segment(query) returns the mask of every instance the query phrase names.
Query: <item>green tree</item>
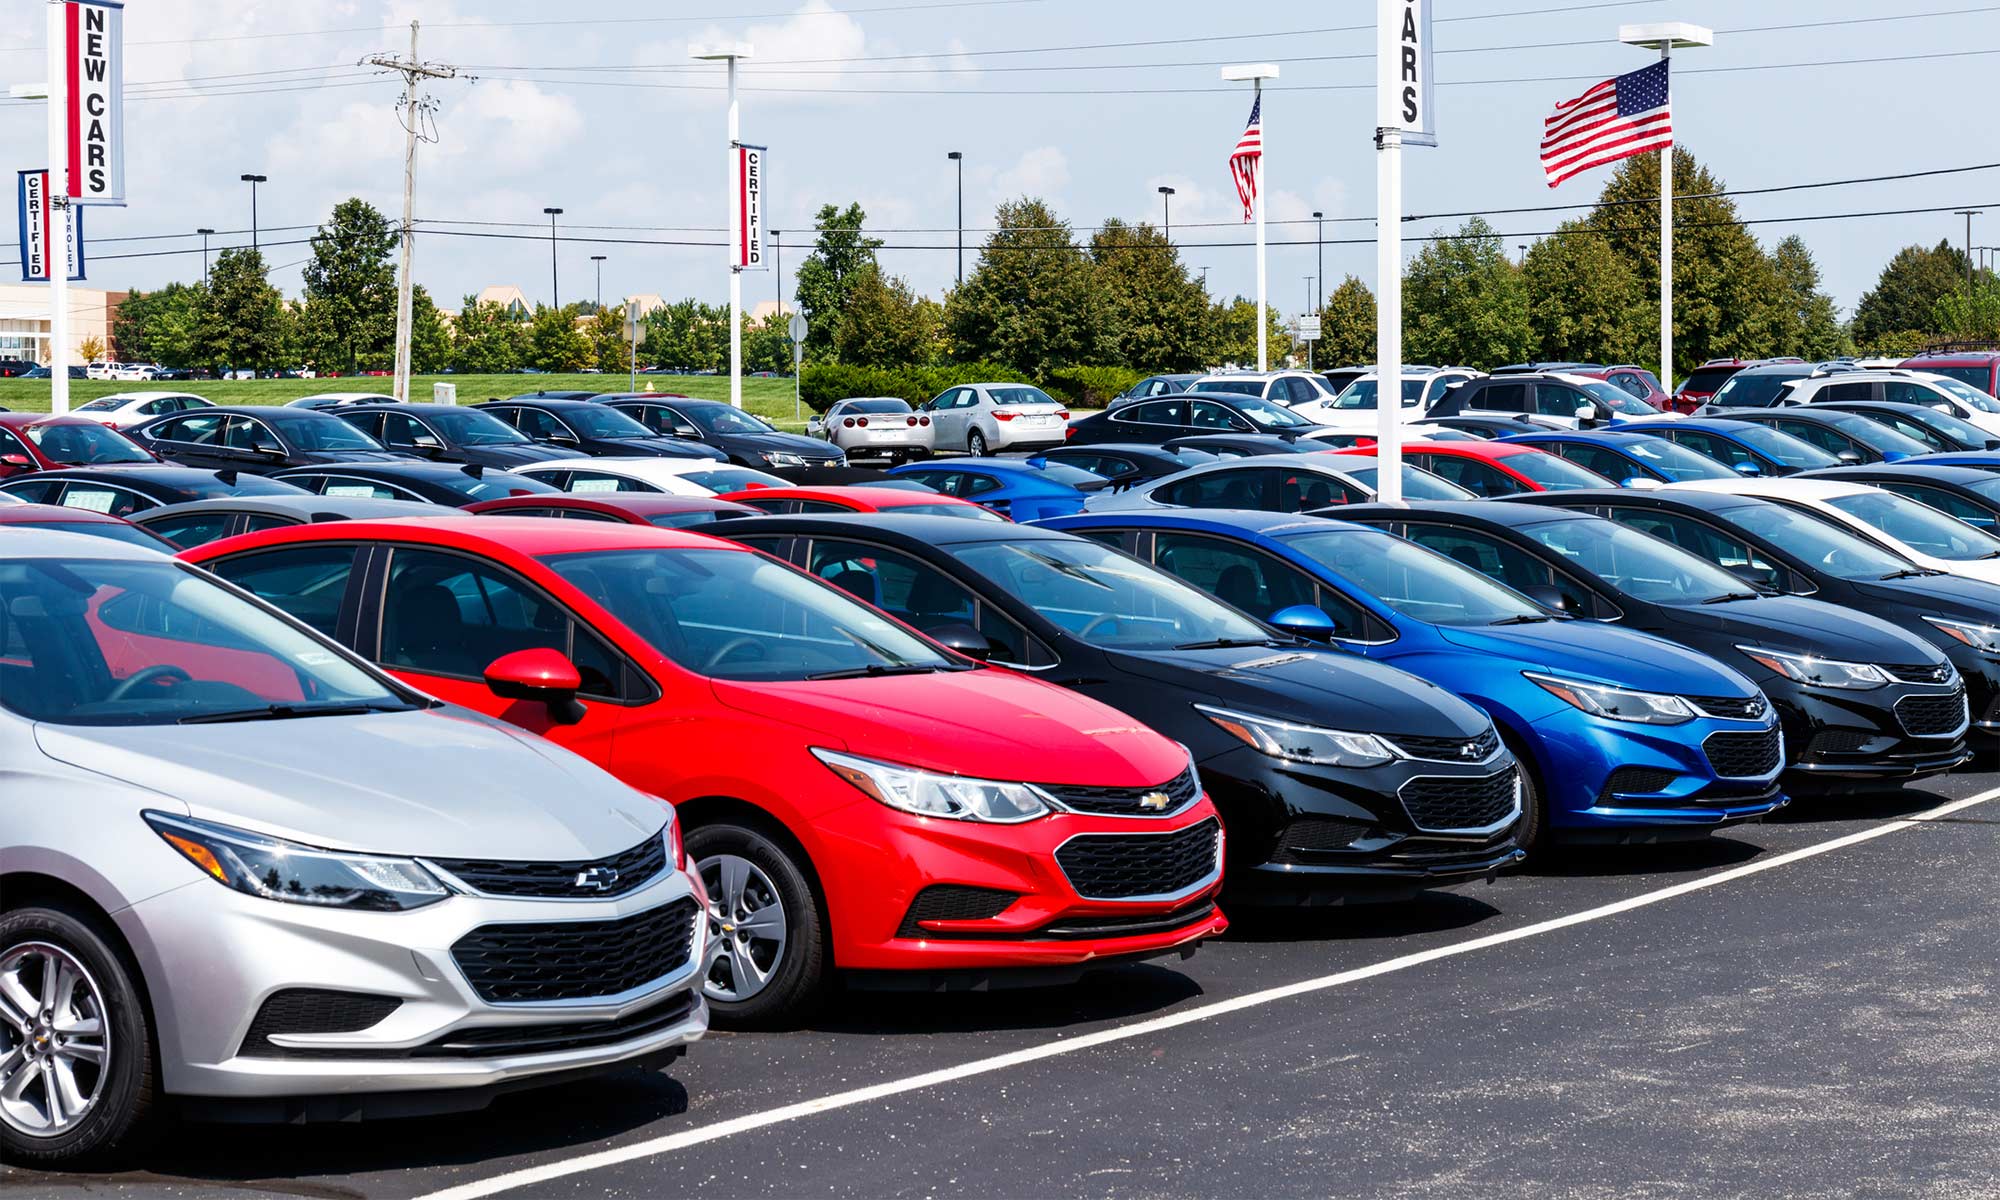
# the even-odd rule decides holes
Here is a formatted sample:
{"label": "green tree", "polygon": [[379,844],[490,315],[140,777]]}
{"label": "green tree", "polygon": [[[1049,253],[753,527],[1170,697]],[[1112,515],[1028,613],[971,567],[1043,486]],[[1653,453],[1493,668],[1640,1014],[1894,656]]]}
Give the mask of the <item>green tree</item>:
{"label": "green tree", "polygon": [[790,341],[788,330],[789,313],[774,311],[757,323],[746,327],[743,342],[743,362],[745,372],[769,371],[789,375],[792,369]]}
{"label": "green tree", "polygon": [[2000,342],[2000,281],[1988,270],[1976,275],[1971,288],[1962,287],[1938,298],[1928,328],[1947,341]]}
{"label": "green tree", "polygon": [[1148,373],[1197,370],[1205,364],[1209,300],[1204,287],[1188,273],[1173,245],[1151,224],[1128,225],[1115,218],[1106,221],[1092,237],[1091,250],[1099,290],[1104,298],[1109,342],[1107,361]]}
{"label": "green tree", "polygon": [[[1256,327],[1256,305],[1254,299],[1238,296],[1227,302],[1218,301],[1211,308],[1208,321],[1207,362],[1219,366],[1235,366],[1254,369],[1257,363]],[[1275,370],[1293,350],[1292,341],[1275,308],[1266,305],[1266,343],[1268,364]]]}
{"label": "green tree", "polygon": [[489,374],[508,372],[526,363],[527,323],[496,302],[479,302],[473,295],[466,295],[452,330],[452,363],[460,373]]}
{"label": "green tree", "polygon": [[1325,367],[1366,364],[1375,362],[1378,341],[1377,302],[1369,288],[1357,277],[1348,274],[1326,299],[1321,316],[1321,337],[1315,349],[1316,359]]}
{"label": "green tree", "polygon": [[532,319],[529,337],[529,360],[531,365],[552,373],[570,373],[594,362],[593,347],[590,338],[579,325],[581,317],[575,304],[559,307],[538,306]]}
{"label": "green tree", "polygon": [[1947,241],[1940,241],[1935,247],[1909,246],[1899,251],[1884,268],[1874,288],[1860,298],[1852,323],[1852,339],[1865,351],[1877,350],[1886,339],[1915,334],[1929,335],[1940,332],[1933,323],[1940,299],[1965,288],[1967,258]]}
{"label": "green tree", "polygon": [[391,257],[397,241],[392,225],[378,210],[356,197],[337,203],[328,222],[320,226],[311,243],[311,255],[303,269],[303,304],[298,315],[302,351],[314,364],[352,372],[362,365],[379,366],[394,356],[396,281]]}
{"label": "green tree", "polygon": [[1542,239],[1528,251],[1521,272],[1528,298],[1528,312],[1533,348],[1528,356],[1544,360],[1625,363],[1647,355],[1649,333],[1658,327],[1647,322],[1647,287],[1635,274],[1628,258],[1616,252],[1602,233],[1578,220],[1562,224],[1555,235]]}
{"label": "green tree", "polygon": [[112,326],[112,353],[122,361],[157,362],[175,367],[194,364],[194,336],[197,313],[205,295],[202,285],[170,283],[154,293],[131,292],[115,311]]}
{"label": "green tree", "polygon": [[588,326],[587,333],[591,343],[594,362],[599,369],[608,373],[624,373],[631,364],[631,344],[626,335],[625,307],[621,305],[616,307],[607,307],[596,312]]}
{"label": "green tree", "polygon": [[1455,237],[1432,240],[1416,255],[1407,269],[1404,284],[1404,336],[1409,358],[1419,362],[1487,368],[1527,357],[1532,345],[1527,289],[1517,268],[1508,260],[1499,235],[1481,217],[1468,219]]}
{"label": "green tree", "polygon": [[892,367],[929,365],[935,344],[935,331],[926,319],[935,319],[935,312],[922,308],[908,283],[900,278],[887,276],[875,265],[857,272],[831,345],[838,362],[854,365]]}
{"label": "green tree", "polygon": [[1092,365],[1107,362],[1114,348],[1094,265],[1074,240],[1070,226],[1039,199],[1026,198],[1000,205],[995,218],[996,232],[989,237],[973,271],[945,302],[945,320],[955,357],[961,361],[995,361],[1034,376],[1063,365]]}
{"label": "green tree", "polygon": [[219,369],[263,369],[277,365],[285,330],[285,316],[280,295],[266,280],[266,265],[260,252],[253,248],[227,248],[218,254],[211,269],[209,283],[194,317],[192,352],[194,364]]}
{"label": "green tree", "polygon": [[411,367],[412,374],[436,374],[452,363],[452,340],[450,328],[425,288],[418,284],[412,288]]}
{"label": "green tree", "polygon": [[875,252],[882,242],[862,233],[866,213],[857,202],[843,210],[834,205],[823,205],[814,218],[818,234],[815,247],[798,269],[795,279],[795,292],[801,312],[808,318],[807,357],[818,364],[832,361],[833,343],[851,291],[862,272],[876,265]]}
{"label": "green tree", "polygon": [[645,332],[640,350],[641,357],[651,365],[694,370],[724,370],[728,364],[728,315],[726,310],[690,298],[654,309],[644,320]]}
{"label": "green tree", "polygon": [[1836,357],[1851,350],[1833,299],[1821,290],[1821,275],[1816,262],[1802,239],[1795,234],[1782,240],[1772,252],[1772,265],[1779,289],[1775,301],[1777,330],[1776,347],[1812,362]]}

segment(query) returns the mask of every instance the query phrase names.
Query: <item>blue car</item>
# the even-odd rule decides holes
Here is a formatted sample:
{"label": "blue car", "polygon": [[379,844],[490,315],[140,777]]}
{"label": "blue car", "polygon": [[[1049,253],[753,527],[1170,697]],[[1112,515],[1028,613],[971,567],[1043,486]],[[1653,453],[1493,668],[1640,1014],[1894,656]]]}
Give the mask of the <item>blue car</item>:
{"label": "blue car", "polygon": [[1104,488],[1109,482],[1105,477],[1068,465],[1024,459],[966,457],[910,464],[887,471],[888,476],[918,482],[946,495],[972,501],[1021,523],[1082,512],[1086,493]]}
{"label": "blue car", "polygon": [[1970,451],[1966,452],[1942,452],[1909,458],[1901,461],[1897,466],[1942,466],[1972,468],[1992,472],[2000,472],[2000,451]]}
{"label": "blue car", "polygon": [[1817,446],[1767,426],[1726,419],[1690,418],[1668,422],[1650,423],[1646,432],[1710,457],[1746,476],[1780,477],[1807,470],[1826,469],[1843,465],[1839,457]]}
{"label": "blue car", "polygon": [[1498,440],[1529,445],[1558,455],[1629,487],[1702,479],[1733,479],[1739,473],[1705,454],[1648,432],[1613,430],[1532,433],[1508,436]]}
{"label": "blue car", "polygon": [[1655,841],[1702,837],[1716,829],[1761,817],[1788,802],[1778,786],[1781,761],[1765,760],[1755,774],[1727,775],[1735,747],[1775,736],[1776,714],[1753,682],[1713,658],[1665,640],[1591,621],[1567,619],[1441,554],[1381,531],[1340,521],[1256,512],[1096,513],[1050,521],[1045,525],[1114,545],[1280,628],[1413,673],[1486,709],[1518,758],[1532,768],[1518,842]]}

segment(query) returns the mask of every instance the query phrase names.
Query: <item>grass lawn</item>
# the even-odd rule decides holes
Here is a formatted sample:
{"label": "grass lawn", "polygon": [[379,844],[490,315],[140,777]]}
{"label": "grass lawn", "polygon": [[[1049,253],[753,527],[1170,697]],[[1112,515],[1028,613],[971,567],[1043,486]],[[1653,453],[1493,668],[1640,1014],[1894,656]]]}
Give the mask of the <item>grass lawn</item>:
{"label": "grass lawn", "polygon": [[[72,380],[69,386],[72,406],[109,393],[147,391],[183,391],[200,395],[218,404],[281,404],[310,395],[341,391],[388,391],[393,381],[383,376],[310,380],[215,380],[184,383]],[[412,380],[412,399],[428,401],[434,382],[456,383],[458,403],[466,405],[543,390],[625,391],[630,380],[621,374],[484,375],[420,376]],[[784,428],[804,429],[804,417],[794,418],[792,379],[744,378],[743,392],[745,408]],[[726,401],[730,382],[723,376],[640,376],[639,388]],[[0,379],[0,405],[15,411],[49,411],[51,388],[48,380]]]}

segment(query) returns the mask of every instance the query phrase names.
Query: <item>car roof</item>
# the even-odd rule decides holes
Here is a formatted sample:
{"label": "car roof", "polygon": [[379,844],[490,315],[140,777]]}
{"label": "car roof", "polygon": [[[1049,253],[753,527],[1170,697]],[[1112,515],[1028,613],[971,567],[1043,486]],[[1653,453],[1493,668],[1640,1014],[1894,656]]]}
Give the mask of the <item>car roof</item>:
{"label": "car roof", "polygon": [[1157,486],[1182,477],[1250,466],[1272,467],[1287,470],[1301,470],[1349,477],[1345,465],[1345,458],[1329,454],[1297,454],[1276,453],[1236,457],[1190,467],[1180,475],[1164,477],[1146,486]]}
{"label": "car roof", "polygon": [[1945,352],[1921,354],[1903,360],[1903,364],[1974,365],[1985,365],[2000,357],[2000,351],[1965,351],[1963,352]]}
{"label": "car roof", "polygon": [[456,510],[441,506],[415,502],[358,497],[328,496],[306,493],[298,496],[251,496],[211,498],[162,506],[136,515],[135,523],[146,524],[166,516],[217,510],[292,516],[316,519],[324,515],[350,519],[389,519],[401,517],[427,517],[435,513],[448,513]]}
{"label": "car roof", "polygon": [[0,426],[12,428],[24,428],[37,425],[59,424],[103,429],[107,427],[86,417],[69,414],[55,414],[43,412],[0,412]]}
{"label": "car roof", "polygon": [[394,402],[394,397],[387,393],[378,392],[346,391],[316,393],[298,398],[293,403],[310,400],[341,400],[362,397],[379,397],[383,398],[381,402]]}
{"label": "car roof", "polygon": [[1739,376],[1766,375],[1782,375],[1788,377],[1809,377],[1820,368],[1816,365],[1797,361],[1792,362],[1763,362],[1746,367],[1736,373]]}
{"label": "car roof", "polygon": [[[1027,459],[989,458],[967,458],[933,459],[894,470],[891,474],[913,473],[909,468],[928,469],[960,469],[985,472],[995,474],[1008,474],[1045,476],[1044,470]],[[1107,449],[1116,447],[1114,442]]]}
{"label": "car roof", "polygon": [[406,461],[356,462],[327,462],[287,468],[273,473],[273,477],[329,473],[343,473],[364,477],[375,475],[390,479],[428,479],[452,481],[462,477],[478,478],[485,474],[506,476],[510,473],[494,468],[470,469],[463,464],[413,460]]}
{"label": "car roof", "polygon": [[1717,513],[1748,506],[1769,505],[1770,499],[1719,491],[1665,488],[1628,489],[1613,487],[1547,492],[1525,493],[1497,498],[1496,504],[1565,508],[1594,503],[1634,506],[1672,506]]}
{"label": "car roof", "polygon": [[461,412],[478,407],[471,405],[455,405],[426,402],[381,402],[344,406],[342,413],[389,411],[401,413],[426,414],[436,414],[450,412]]}
{"label": "car roof", "polygon": [[[20,475],[1,482],[8,484],[68,480],[113,484],[152,483],[171,488],[177,488],[199,481],[205,483],[218,480],[228,472],[162,463],[96,467],[69,467]],[[240,476],[252,476],[253,473],[242,472]]]}
{"label": "car roof", "polygon": [[299,422],[341,419],[327,412],[277,405],[214,405],[200,409],[197,413],[181,412],[161,415],[157,420],[196,415],[208,417],[238,415],[278,422],[294,421]]}
{"label": "car roof", "polygon": [[1759,496],[1821,501],[1857,494],[1873,493],[1878,490],[1864,483],[1789,476],[1780,478],[1760,477],[1745,477],[1733,480],[1690,480],[1667,484],[1664,488],[1671,489],[1722,491],[1741,496]]}
{"label": "car roof", "polygon": [[[1501,441],[1434,441],[1416,439],[1403,443],[1403,450],[1482,460],[1493,460],[1526,453],[1546,453],[1526,444],[1511,444]],[[1346,447],[1336,452],[1344,455],[1375,456],[1377,445]]]}
{"label": "car roof", "polygon": [[1656,434],[1624,429],[1580,430],[1566,430],[1540,430],[1507,436],[1500,444],[1534,445],[1546,442],[1579,442],[1613,447],[1662,440]]}
{"label": "car roof", "polygon": [[1894,463],[1863,464],[1821,469],[1807,473],[1809,478],[1836,481],[1851,480],[1863,483],[1872,478],[1878,478],[1965,485],[1992,482],[1995,477],[1993,472],[1973,467],[1900,460]]}
{"label": "car roof", "polygon": [[466,514],[413,519],[345,521],[256,532],[212,543],[188,553],[204,555],[216,546],[235,552],[274,543],[287,544],[299,540],[339,539],[348,540],[374,539],[408,541],[470,549],[493,545],[531,558],[563,553],[644,548],[692,549],[709,548],[741,549],[706,536],[679,530],[619,522],[559,521],[536,517],[513,517]]}
{"label": "car roof", "polygon": [[623,471],[642,478],[652,475],[677,477],[701,471],[729,469],[735,464],[704,458],[666,458],[642,456],[601,456],[567,458],[525,464],[520,471],[579,470],[596,470],[614,474]]}
{"label": "car roof", "polygon": [[1081,514],[1053,519],[1054,528],[1103,528],[1118,527],[1237,533],[1277,538],[1295,533],[1344,528],[1360,528],[1348,522],[1270,511],[1217,509],[1163,510],[1133,509]]}
{"label": "car roof", "polygon": [[123,518],[79,508],[22,502],[13,504],[0,505],[0,524],[35,524],[57,522],[111,524],[127,524]]}
{"label": "car roof", "polygon": [[841,514],[777,514],[746,518],[742,528],[782,532],[833,531],[849,536],[886,535],[906,545],[940,546],[984,542],[1018,542],[1066,540],[1075,536],[1036,525],[966,520],[962,517],[925,514],[878,513],[845,513]]}
{"label": "car roof", "polygon": [[553,410],[566,410],[598,406],[594,400],[571,399],[551,396],[543,397],[529,395],[489,400],[468,407],[477,409],[487,407],[541,407]]}
{"label": "car roof", "polygon": [[760,499],[818,499],[831,500],[850,499],[860,503],[886,508],[904,507],[916,504],[932,505],[940,503],[978,508],[973,502],[931,491],[920,491],[902,488],[838,485],[816,486],[805,485],[785,487],[758,487],[726,494],[725,499],[753,495]]}
{"label": "car roof", "polygon": [[165,398],[193,397],[212,405],[208,398],[191,392],[160,390],[156,391],[135,391],[107,393],[94,399],[115,399],[128,403],[147,401]]}
{"label": "car roof", "polygon": [[108,559],[145,562],[159,561],[166,546],[153,549],[113,539],[84,534],[26,528],[9,532],[5,545],[9,559]]}
{"label": "car roof", "polygon": [[[1662,425],[1668,430],[1689,430],[1727,436],[1740,434],[1745,427],[1766,428],[1759,423],[1736,421],[1724,416],[1690,416]],[[1735,410],[1768,412],[1773,411],[1796,412],[1800,408],[1791,408],[1782,410]]]}
{"label": "car roof", "polygon": [[1424,501],[1393,504],[1379,503],[1340,506],[1338,519],[1356,522],[1372,520],[1419,520],[1428,515],[1449,517],[1460,523],[1485,524],[1507,528],[1518,528],[1560,519],[1582,519],[1584,514],[1527,505],[1501,504],[1488,500],[1469,501]]}

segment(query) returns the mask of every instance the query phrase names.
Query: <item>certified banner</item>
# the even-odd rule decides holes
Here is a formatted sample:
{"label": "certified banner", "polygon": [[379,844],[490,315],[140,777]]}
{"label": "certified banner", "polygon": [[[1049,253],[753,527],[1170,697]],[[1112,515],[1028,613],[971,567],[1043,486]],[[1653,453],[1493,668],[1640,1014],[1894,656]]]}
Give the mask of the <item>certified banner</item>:
{"label": "certified banner", "polygon": [[122,102],[123,78],[122,3],[118,0],[65,0],[65,57],[67,80],[68,196],[75,205],[125,205]]}
{"label": "certified banner", "polygon": [[735,147],[737,166],[738,243],[736,247],[733,265],[736,270],[767,270],[764,239],[762,158],[766,148],[738,143]]}
{"label": "certified banner", "polygon": [[[18,206],[19,248],[23,282],[45,282],[49,281],[52,219],[59,214],[50,205],[50,172],[46,169],[19,171],[18,176]],[[68,230],[67,251],[68,279],[73,282],[84,280],[84,250],[81,232],[82,210],[71,209]]]}

